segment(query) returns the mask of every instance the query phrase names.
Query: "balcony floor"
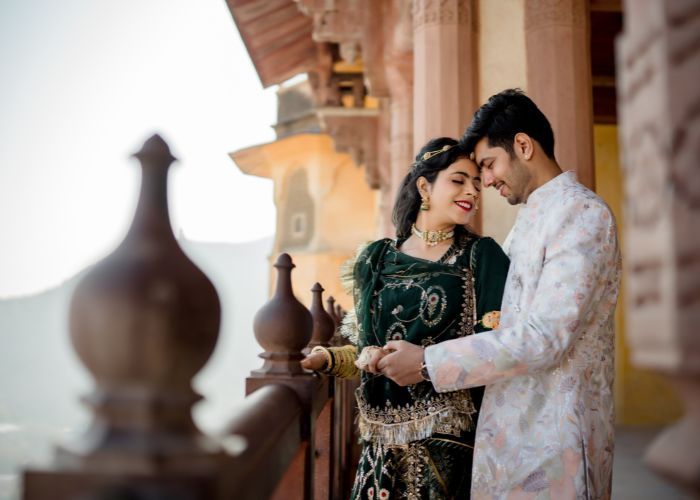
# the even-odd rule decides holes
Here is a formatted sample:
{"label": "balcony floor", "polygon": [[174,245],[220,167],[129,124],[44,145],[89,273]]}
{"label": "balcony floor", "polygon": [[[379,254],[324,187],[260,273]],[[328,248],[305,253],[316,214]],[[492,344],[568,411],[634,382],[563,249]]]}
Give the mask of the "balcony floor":
{"label": "balcony floor", "polygon": [[642,460],[646,449],[660,430],[652,428],[618,427],[616,431],[612,500],[678,500],[689,498],[665,482],[643,464]]}

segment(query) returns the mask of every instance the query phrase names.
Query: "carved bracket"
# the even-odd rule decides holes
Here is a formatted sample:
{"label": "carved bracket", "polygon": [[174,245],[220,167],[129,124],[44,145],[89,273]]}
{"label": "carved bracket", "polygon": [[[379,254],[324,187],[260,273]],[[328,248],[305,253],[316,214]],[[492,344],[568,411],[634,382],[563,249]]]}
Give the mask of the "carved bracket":
{"label": "carved bracket", "polygon": [[377,139],[379,110],[362,108],[319,108],[317,111],[322,128],[327,133],[334,139],[336,151],[350,154],[354,162],[359,166],[365,166],[365,175],[368,185],[373,189],[378,189],[380,185],[377,156]]}
{"label": "carved bracket", "polygon": [[359,55],[359,45],[362,38],[362,19],[364,11],[364,0],[295,0],[300,11],[313,19],[313,40],[317,42],[334,42],[339,44],[342,59],[349,63],[355,62]]}

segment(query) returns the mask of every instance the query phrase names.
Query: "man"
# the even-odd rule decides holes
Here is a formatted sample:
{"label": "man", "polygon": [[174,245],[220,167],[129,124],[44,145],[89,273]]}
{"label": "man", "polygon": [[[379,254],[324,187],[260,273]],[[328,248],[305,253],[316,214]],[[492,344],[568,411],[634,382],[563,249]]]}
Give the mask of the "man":
{"label": "man", "polygon": [[403,341],[388,342],[387,349],[395,351],[381,359],[376,368],[399,384],[408,385],[428,378],[440,393],[483,385],[487,386],[478,421],[472,483],[472,498],[528,499],[610,498],[613,455],[614,422],[613,401],[614,312],[619,286],[619,253],[614,216],[604,202],[594,193],[576,181],[574,172],[562,172],[554,157],[554,137],[548,120],[530,99],[519,90],[507,90],[491,97],[476,113],[462,140],[474,153],[485,186],[493,186],[512,204],[523,204],[508,240],[511,263],[503,299],[500,326],[494,331],[421,348]]}

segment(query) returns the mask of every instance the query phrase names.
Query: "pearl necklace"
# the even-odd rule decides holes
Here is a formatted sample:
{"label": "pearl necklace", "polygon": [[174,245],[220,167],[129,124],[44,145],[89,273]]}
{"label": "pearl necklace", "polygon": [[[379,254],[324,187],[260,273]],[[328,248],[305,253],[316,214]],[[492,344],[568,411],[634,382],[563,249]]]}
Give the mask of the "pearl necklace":
{"label": "pearl necklace", "polygon": [[413,224],[411,228],[412,233],[419,238],[426,242],[429,247],[433,247],[442,242],[454,237],[454,230],[446,231],[439,230],[433,231],[429,230],[421,231]]}

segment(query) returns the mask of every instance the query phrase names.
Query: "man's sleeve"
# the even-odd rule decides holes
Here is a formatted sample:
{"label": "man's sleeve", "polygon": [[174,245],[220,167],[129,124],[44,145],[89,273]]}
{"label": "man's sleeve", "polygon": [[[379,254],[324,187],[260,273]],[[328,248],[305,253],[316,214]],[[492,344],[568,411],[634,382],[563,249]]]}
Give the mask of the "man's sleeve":
{"label": "man's sleeve", "polygon": [[619,256],[614,218],[607,207],[596,199],[574,201],[558,213],[560,223],[551,232],[535,294],[527,315],[519,322],[491,332],[443,342],[426,348],[425,355],[426,364],[436,390],[443,392],[490,384],[503,379],[544,370],[558,364],[581,332],[580,325],[592,315],[607,313],[596,309],[618,266]]}

